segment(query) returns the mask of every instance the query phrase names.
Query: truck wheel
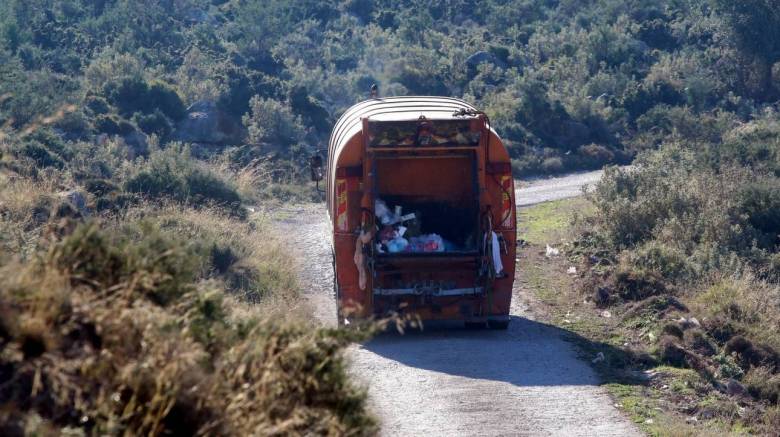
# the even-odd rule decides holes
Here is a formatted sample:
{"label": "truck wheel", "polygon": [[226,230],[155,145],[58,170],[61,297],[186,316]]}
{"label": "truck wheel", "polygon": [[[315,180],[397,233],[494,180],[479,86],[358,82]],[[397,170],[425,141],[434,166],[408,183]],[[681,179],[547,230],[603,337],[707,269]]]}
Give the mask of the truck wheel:
{"label": "truck wheel", "polygon": [[511,320],[488,320],[488,326],[490,329],[497,330],[504,330],[508,329],[509,324]]}
{"label": "truck wheel", "polygon": [[485,322],[484,322],[465,321],[464,324],[465,328],[469,330],[477,330],[484,329],[485,327]]}

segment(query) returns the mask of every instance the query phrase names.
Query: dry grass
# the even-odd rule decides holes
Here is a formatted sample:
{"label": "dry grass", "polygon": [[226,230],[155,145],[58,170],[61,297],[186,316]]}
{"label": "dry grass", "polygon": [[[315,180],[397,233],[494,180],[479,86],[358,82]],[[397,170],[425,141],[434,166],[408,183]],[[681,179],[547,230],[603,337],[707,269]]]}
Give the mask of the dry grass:
{"label": "dry grass", "polygon": [[0,172],[0,266],[13,254],[29,255],[35,249],[45,224],[49,219],[51,205],[56,203],[55,186],[50,182],[37,182],[26,178],[12,177]]}
{"label": "dry grass", "polygon": [[725,319],[734,325],[738,331],[757,341],[768,344],[780,351],[780,287],[775,284],[768,283],[757,278],[749,271],[744,273],[715,278],[701,293],[692,293],[689,304],[693,313],[698,315],[706,321],[721,320]]}
{"label": "dry grass", "polygon": [[224,294],[212,281],[200,282],[185,245],[164,235],[148,234],[140,241],[110,235],[92,226],[83,226],[31,263],[6,265],[0,273],[0,309],[2,313],[0,401],[5,407],[0,415],[0,434],[58,432],[77,428],[89,434],[264,435],[361,435],[373,432],[373,421],[364,413],[364,394],[353,388],[347,380],[341,351],[357,334],[318,329],[296,320],[277,320],[263,312],[263,306],[247,306]]}
{"label": "dry grass", "polygon": [[[299,295],[293,264],[282,243],[261,214],[248,215],[241,204],[265,198],[257,193],[268,179],[261,166],[238,169],[194,160],[184,147],[154,148],[151,158],[128,161],[125,152],[111,143],[104,147],[88,143],[55,144],[56,165],[43,166],[24,154],[18,141],[0,147],[0,435],[370,435],[377,429],[365,406],[365,394],[350,384],[341,351],[352,342],[366,339],[374,327],[359,331],[327,330],[313,325]],[[77,193],[79,207],[72,205],[64,192]]]}
{"label": "dry grass", "polygon": [[199,260],[199,274],[202,278],[218,280],[224,288],[243,300],[258,303],[279,300],[288,304],[295,300],[298,287],[293,266],[280,239],[274,236],[268,220],[260,215],[254,215],[245,220],[239,220],[216,208],[184,208],[177,204],[168,204],[150,210],[149,206],[132,208],[116,223],[116,227],[151,226],[191,242],[189,249],[193,257]]}

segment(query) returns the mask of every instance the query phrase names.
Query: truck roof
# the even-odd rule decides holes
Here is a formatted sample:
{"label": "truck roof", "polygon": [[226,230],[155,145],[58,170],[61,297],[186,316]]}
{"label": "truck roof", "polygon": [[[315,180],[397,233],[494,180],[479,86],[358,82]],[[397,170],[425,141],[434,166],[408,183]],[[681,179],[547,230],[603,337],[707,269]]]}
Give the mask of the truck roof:
{"label": "truck roof", "polygon": [[362,129],[362,119],[367,118],[380,121],[394,121],[415,120],[422,116],[431,120],[463,119],[460,117],[455,118],[455,113],[461,110],[473,111],[477,109],[462,100],[456,98],[429,96],[405,96],[371,99],[358,103],[347,110],[339,119],[335,125],[330,139],[328,149],[329,157],[334,158],[338,156],[343,146],[356,134]]}

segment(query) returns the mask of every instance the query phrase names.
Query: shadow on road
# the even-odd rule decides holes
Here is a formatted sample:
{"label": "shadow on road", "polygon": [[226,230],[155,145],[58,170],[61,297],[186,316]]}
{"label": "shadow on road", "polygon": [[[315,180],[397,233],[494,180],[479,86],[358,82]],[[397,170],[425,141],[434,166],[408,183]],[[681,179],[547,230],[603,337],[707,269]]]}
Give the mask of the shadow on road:
{"label": "shadow on road", "polygon": [[[639,380],[626,378],[624,372],[615,371],[635,359],[628,352],[603,343],[592,342],[572,332],[554,326],[520,317],[513,316],[508,331],[474,330],[465,329],[462,324],[446,323],[428,323],[423,331],[411,330],[402,335],[392,331],[381,334],[363,346],[365,350],[407,366],[469,378],[499,381],[521,386],[596,385],[608,382],[639,383]],[[569,342],[577,343],[583,354],[593,355],[588,360],[603,352],[604,361],[597,364],[598,376],[588,364],[578,357],[575,349]]]}

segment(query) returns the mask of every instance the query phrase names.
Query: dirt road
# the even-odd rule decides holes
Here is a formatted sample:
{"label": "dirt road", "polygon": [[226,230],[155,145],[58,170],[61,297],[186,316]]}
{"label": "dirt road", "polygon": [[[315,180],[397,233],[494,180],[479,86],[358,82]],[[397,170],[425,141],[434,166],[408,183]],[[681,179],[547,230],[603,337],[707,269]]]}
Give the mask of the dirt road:
{"label": "dirt road", "polygon": [[[461,324],[429,326],[422,332],[382,335],[367,344],[354,346],[348,351],[354,375],[368,387],[371,407],[380,420],[383,435],[396,436],[554,435],[569,436],[636,436],[640,432],[616,409],[591,368],[577,357],[572,345],[563,339],[565,332],[534,320],[524,303],[524,296],[516,294],[513,300],[512,321],[507,331],[468,331]],[[327,216],[320,204],[283,211],[281,224],[294,239],[295,248],[298,252],[305,292],[323,323],[335,324],[335,305],[332,295],[332,277]],[[597,172],[577,176],[534,182],[518,190],[518,199],[535,196],[536,202],[569,197],[574,185],[588,183],[598,180]]]}
{"label": "dirt road", "polygon": [[600,169],[596,171],[576,173],[558,177],[552,178],[537,179],[516,183],[517,189],[517,203],[518,207],[529,206],[540,203],[545,202],[578,196],[582,194],[583,187],[589,186],[598,181],[603,173]]}

